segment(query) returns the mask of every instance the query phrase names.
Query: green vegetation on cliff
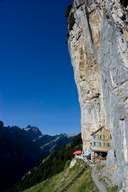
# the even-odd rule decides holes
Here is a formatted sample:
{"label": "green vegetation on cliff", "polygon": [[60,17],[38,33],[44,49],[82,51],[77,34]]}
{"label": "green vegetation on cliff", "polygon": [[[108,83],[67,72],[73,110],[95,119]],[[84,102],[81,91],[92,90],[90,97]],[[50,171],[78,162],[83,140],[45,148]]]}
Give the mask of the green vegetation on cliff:
{"label": "green vegetation on cliff", "polygon": [[78,159],[74,167],[70,168],[68,167],[64,169],[65,170],[58,174],[57,174],[49,179],[23,192],[25,192],[63,192],[96,192],[98,191],[95,185],[92,180],[91,175],[91,171],[89,167],[82,161]]}

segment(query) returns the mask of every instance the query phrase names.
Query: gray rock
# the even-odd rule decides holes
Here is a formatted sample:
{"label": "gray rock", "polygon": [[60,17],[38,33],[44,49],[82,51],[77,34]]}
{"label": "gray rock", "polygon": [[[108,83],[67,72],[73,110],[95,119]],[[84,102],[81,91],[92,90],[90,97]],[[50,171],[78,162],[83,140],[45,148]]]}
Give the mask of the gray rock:
{"label": "gray rock", "polygon": [[[74,25],[70,28],[68,41],[70,54],[71,56],[75,79],[77,85],[81,110],[81,128],[83,143],[83,149],[85,150],[90,145],[91,133],[102,126],[107,128],[110,130],[112,137],[112,150],[115,151],[116,159],[109,158],[117,165],[113,173],[119,186],[121,186],[124,191],[128,191],[128,27],[127,23],[128,17],[128,9],[121,4],[119,0],[93,0],[89,1],[85,0],[74,0],[73,7],[71,10],[68,20],[69,26],[74,18]],[[109,167],[109,163],[105,166]],[[71,17],[72,14],[75,17]]]}

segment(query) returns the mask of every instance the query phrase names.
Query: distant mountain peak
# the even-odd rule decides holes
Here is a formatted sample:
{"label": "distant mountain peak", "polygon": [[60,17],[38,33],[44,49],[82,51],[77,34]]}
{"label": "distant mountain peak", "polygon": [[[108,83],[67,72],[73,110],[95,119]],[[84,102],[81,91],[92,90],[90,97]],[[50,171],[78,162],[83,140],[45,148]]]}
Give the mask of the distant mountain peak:
{"label": "distant mountain peak", "polygon": [[4,127],[4,122],[2,121],[0,121],[0,127]]}
{"label": "distant mountain peak", "polygon": [[28,125],[27,127],[22,130],[24,130],[31,134],[34,138],[38,138],[42,136],[42,133],[39,128],[34,126]]}

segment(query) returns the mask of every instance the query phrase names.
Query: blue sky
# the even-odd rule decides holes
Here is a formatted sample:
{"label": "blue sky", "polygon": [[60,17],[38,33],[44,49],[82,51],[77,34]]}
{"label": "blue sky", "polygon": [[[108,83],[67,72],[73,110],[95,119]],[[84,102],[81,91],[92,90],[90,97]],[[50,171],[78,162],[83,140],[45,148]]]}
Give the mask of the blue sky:
{"label": "blue sky", "polygon": [[6,125],[18,125],[23,128],[29,124],[37,126],[41,129],[43,133],[53,134],[65,132],[68,133],[75,133],[80,131],[80,118],[79,107],[76,88],[74,81],[72,68],[68,51],[67,45],[65,44],[67,31],[66,26],[66,20],[64,16],[64,9],[69,4],[69,0],[56,0],[52,1],[36,0],[1,0],[0,3],[0,91],[0,119],[4,121]]}

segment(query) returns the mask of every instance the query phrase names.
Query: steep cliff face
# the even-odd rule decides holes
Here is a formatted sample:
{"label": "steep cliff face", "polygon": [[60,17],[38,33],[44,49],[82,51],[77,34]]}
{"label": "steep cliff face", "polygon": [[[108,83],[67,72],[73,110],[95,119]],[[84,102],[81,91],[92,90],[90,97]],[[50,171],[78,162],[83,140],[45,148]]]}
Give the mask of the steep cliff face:
{"label": "steep cliff face", "polygon": [[90,144],[91,133],[101,127],[109,128],[112,138],[112,142],[113,160],[116,165],[114,169],[116,173],[116,182],[121,186],[124,191],[128,191],[128,4],[127,0],[74,0],[73,5],[68,17],[68,27],[69,33],[68,44],[73,66],[75,79],[79,94],[79,98],[81,109],[81,128],[83,143],[83,148],[86,149]]}

